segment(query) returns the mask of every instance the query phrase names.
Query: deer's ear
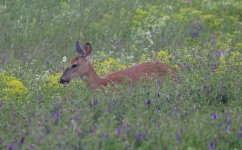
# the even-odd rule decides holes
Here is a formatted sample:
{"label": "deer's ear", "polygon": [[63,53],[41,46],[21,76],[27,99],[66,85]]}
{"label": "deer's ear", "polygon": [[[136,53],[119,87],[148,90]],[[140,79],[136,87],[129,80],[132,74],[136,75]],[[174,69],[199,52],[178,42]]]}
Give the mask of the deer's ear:
{"label": "deer's ear", "polygon": [[79,54],[83,54],[84,56],[84,52],[83,49],[79,40],[77,41],[76,42],[76,50]]}
{"label": "deer's ear", "polygon": [[84,46],[84,53],[85,57],[89,56],[91,54],[92,50],[91,44],[90,43],[86,43]]}

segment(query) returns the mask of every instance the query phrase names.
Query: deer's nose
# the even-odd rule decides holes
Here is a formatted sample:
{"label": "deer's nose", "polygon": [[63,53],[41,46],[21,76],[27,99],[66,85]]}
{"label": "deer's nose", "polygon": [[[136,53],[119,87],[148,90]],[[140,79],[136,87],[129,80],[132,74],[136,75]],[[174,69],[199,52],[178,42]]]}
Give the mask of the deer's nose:
{"label": "deer's nose", "polygon": [[62,84],[68,84],[69,82],[69,80],[64,80],[66,79],[61,78],[59,82]]}

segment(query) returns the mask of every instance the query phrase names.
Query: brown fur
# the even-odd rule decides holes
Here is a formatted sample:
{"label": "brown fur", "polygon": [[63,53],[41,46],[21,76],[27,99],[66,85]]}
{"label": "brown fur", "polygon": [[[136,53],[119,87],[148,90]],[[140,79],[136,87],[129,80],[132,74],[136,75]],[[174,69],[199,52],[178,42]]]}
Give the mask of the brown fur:
{"label": "brown fur", "polygon": [[90,54],[92,49],[91,48],[90,44],[89,43],[83,48],[87,48],[87,52],[84,51],[83,53],[79,54],[70,60],[70,65],[63,74],[60,80],[60,82],[64,84],[69,82],[72,79],[79,76],[80,77],[87,82],[87,85],[93,90],[101,88],[110,84],[126,82],[125,81],[131,82],[132,81],[136,81],[144,77],[145,79],[152,80],[156,78],[160,78],[163,75],[167,73],[172,73],[175,71],[172,69],[167,65],[161,62],[153,61],[135,65],[126,69],[119,71],[111,73],[103,77],[99,77],[96,72],[92,65],[88,61],[86,53]]}

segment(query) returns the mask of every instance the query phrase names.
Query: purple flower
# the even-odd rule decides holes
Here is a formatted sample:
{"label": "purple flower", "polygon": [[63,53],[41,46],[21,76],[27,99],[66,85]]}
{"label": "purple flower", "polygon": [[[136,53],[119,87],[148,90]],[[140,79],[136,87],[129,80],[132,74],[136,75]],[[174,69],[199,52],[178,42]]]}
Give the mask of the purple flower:
{"label": "purple flower", "polygon": [[200,31],[202,31],[203,27],[200,25],[192,25],[191,28],[191,34],[192,38],[198,38],[199,36]]}
{"label": "purple flower", "polygon": [[209,147],[208,145],[209,150],[214,150],[216,146],[216,141],[214,139],[209,145]]}
{"label": "purple flower", "polygon": [[45,131],[48,135],[50,131],[48,127],[46,125],[45,127]]}
{"label": "purple flower", "polygon": [[151,104],[151,100],[149,99],[145,99],[144,102],[144,104],[149,106]]}
{"label": "purple flower", "polygon": [[24,142],[25,138],[23,136],[20,140],[19,144],[24,144]]}
{"label": "purple flower", "polygon": [[242,131],[242,124],[240,127],[240,131]]}
{"label": "purple flower", "polygon": [[33,150],[33,146],[34,145],[30,144],[30,150]]}
{"label": "purple flower", "polygon": [[198,31],[198,32],[203,30],[203,27],[201,25],[197,24],[196,25],[192,25],[191,28],[193,31]]}
{"label": "purple flower", "polygon": [[220,50],[216,52],[218,53],[216,55],[219,57],[221,57],[225,55],[225,54],[224,50]]}
{"label": "purple flower", "polygon": [[58,110],[55,114],[56,121],[59,121],[60,118],[60,114]]}
{"label": "purple flower", "polygon": [[7,149],[9,150],[13,150],[14,146],[14,144],[10,143],[12,144],[8,144]]}
{"label": "purple flower", "polygon": [[176,107],[174,107],[174,112],[176,116],[178,116],[180,112],[180,110]]}
{"label": "purple flower", "polygon": [[213,64],[212,69],[215,70],[217,69],[219,64],[218,63],[214,63],[216,64]]}
{"label": "purple flower", "polygon": [[225,120],[227,123],[230,121],[230,117],[229,113],[226,113]]}
{"label": "purple flower", "polygon": [[190,71],[191,69],[190,64],[186,65],[184,69]]}
{"label": "purple flower", "polygon": [[107,139],[107,135],[104,131],[102,134],[102,140],[106,140]]}
{"label": "purple flower", "polygon": [[95,135],[96,131],[96,126],[95,125],[93,126],[89,129],[90,133],[94,133]]}
{"label": "purple flower", "polygon": [[129,136],[131,132],[131,128],[128,126],[126,129],[127,136],[128,134]]}
{"label": "purple flower", "polygon": [[179,142],[180,142],[180,141],[182,137],[182,132],[183,132],[182,128],[181,128],[177,130],[176,133],[176,141]]}
{"label": "purple flower", "polygon": [[118,138],[120,137],[122,132],[122,128],[123,128],[121,124],[120,127],[119,125],[117,129],[116,127],[116,134]]}
{"label": "purple flower", "polygon": [[137,142],[142,141],[144,140],[145,136],[143,133],[135,133],[135,139]]}
{"label": "purple flower", "polygon": [[5,56],[3,57],[2,58],[2,64],[7,64],[8,62],[8,58],[9,57]]}
{"label": "purple flower", "polygon": [[3,102],[0,102],[0,108],[4,107],[3,106]]}
{"label": "purple flower", "polygon": [[229,126],[231,125],[228,125],[225,130],[225,132],[228,132],[226,133],[230,132],[231,127]]}
{"label": "purple flower", "polygon": [[240,132],[237,133],[238,138],[242,138],[242,133]]}
{"label": "purple flower", "polygon": [[192,32],[191,34],[192,38],[198,38],[199,36],[199,32]]}
{"label": "purple flower", "polygon": [[84,134],[82,130],[80,129],[78,129],[76,130],[77,134],[80,138],[84,136]]}
{"label": "purple flower", "polygon": [[157,95],[157,97],[160,97],[160,92],[158,92]]}
{"label": "purple flower", "polygon": [[218,119],[218,115],[216,113],[212,113],[212,118],[216,120]]}
{"label": "purple flower", "polygon": [[155,82],[159,85],[163,85],[161,84],[163,83],[161,79],[160,79]]}

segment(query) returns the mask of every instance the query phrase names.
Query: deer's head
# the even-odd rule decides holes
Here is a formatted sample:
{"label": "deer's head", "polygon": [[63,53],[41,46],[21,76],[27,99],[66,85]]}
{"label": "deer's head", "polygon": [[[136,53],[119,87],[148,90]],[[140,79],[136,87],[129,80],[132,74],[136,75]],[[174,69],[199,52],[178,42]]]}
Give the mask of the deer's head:
{"label": "deer's head", "polygon": [[88,60],[88,56],[91,54],[92,48],[90,44],[91,43],[86,43],[83,48],[81,45],[79,40],[78,42],[77,40],[76,45],[76,50],[78,54],[73,58],[71,60],[69,66],[64,72],[60,79],[60,83],[63,84],[68,84],[73,78],[78,77],[85,78],[86,75],[89,69]]}

